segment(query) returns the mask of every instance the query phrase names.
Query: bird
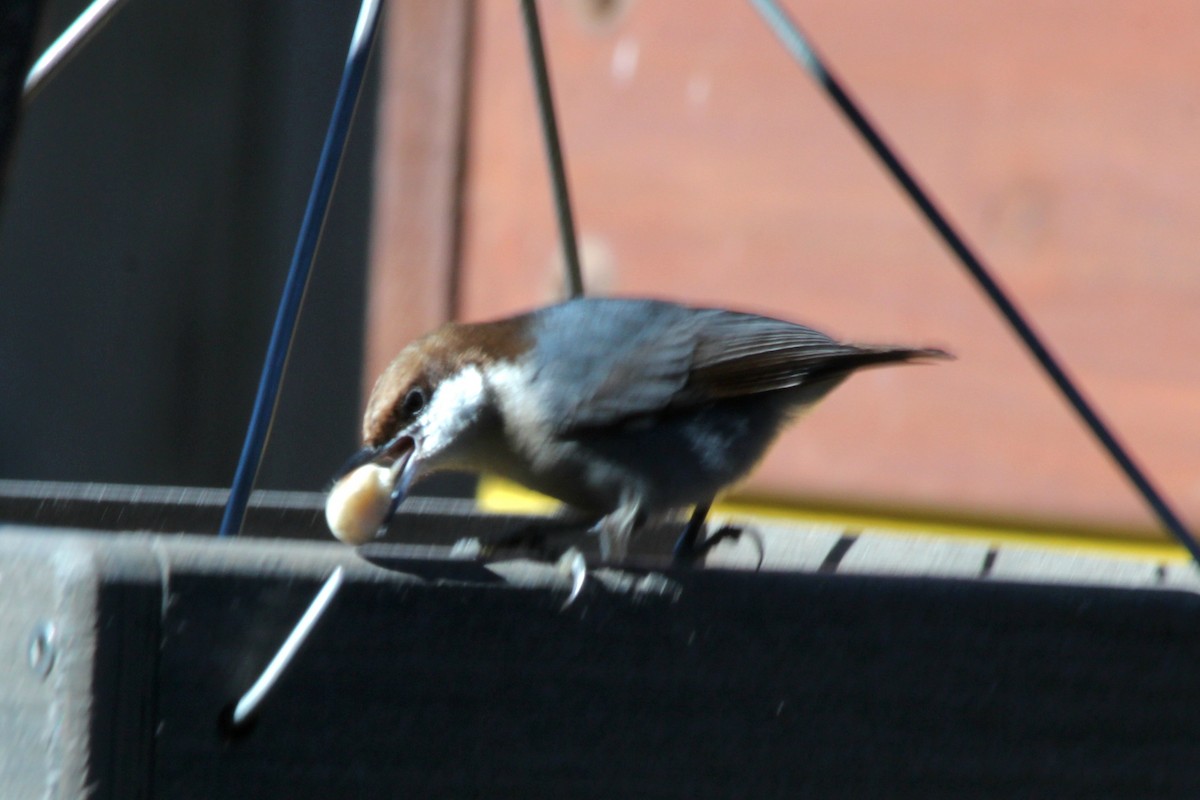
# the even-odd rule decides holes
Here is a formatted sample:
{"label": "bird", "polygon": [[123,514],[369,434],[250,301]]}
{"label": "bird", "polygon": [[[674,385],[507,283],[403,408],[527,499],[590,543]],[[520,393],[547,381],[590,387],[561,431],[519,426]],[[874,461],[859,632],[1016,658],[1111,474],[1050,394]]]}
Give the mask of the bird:
{"label": "bird", "polygon": [[495,474],[556,499],[593,518],[603,560],[623,559],[631,538],[643,524],[691,507],[695,510],[676,547],[677,559],[694,553],[705,514],[716,496],[749,473],[784,427],[861,368],[951,358],[942,348],[847,344],[805,325],[750,313],[649,299],[591,297],[574,299],[491,322],[448,323],[406,346],[379,376],[368,399],[362,423],[362,447],[349,461],[328,497],[326,513],[335,536],[356,544],[381,533],[414,482],[433,472],[452,469]]}

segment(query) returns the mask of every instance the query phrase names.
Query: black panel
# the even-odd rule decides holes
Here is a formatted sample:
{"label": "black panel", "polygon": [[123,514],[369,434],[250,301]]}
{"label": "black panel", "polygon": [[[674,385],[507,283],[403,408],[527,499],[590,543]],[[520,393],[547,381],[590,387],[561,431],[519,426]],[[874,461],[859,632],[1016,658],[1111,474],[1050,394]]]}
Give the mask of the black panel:
{"label": "black panel", "polygon": [[[358,9],[358,2],[289,3],[282,0],[131,2],[29,107],[14,157],[0,234],[0,477],[224,486],[232,479],[270,330]],[[375,84],[371,78],[359,110],[316,267],[259,485],[319,489],[356,443]],[[85,6],[85,2],[49,3],[43,26],[44,45]]]}

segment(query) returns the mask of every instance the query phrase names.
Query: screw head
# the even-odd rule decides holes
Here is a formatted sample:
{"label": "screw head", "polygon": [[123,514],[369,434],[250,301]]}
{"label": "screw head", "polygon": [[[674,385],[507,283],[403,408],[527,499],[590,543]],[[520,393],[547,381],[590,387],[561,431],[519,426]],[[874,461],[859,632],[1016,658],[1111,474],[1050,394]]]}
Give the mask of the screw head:
{"label": "screw head", "polygon": [[53,666],[56,652],[55,641],[55,628],[52,623],[44,621],[36,625],[30,635],[27,652],[30,668],[41,678],[47,677]]}

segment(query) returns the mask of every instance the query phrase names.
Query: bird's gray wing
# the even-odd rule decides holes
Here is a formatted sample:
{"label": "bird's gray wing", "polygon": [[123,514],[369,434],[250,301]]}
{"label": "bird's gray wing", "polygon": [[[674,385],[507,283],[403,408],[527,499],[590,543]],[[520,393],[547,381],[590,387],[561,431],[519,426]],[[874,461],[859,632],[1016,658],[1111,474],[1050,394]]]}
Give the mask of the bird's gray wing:
{"label": "bird's gray wing", "polygon": [[702,403],[720,399],[803,387],[812,390],[795,395],[802,402],[816,400],[855,370],[865,367],[922,360],[953,358],[941,349],[882,345],[864,345],[839,342],[818,331],[799,324],[753,315],[724,311],[714,311],[701,317],[688,382],[674,402],[675,405]]}
{"label": "bird's gray wing", "polygon": [[[885,346],[863,346],[841,343],[810,327],[765,317],[716,309],[694,309],[656,301],[589,299],[545,310],[547,324],[557,334],[538,338],[541,369],[542,403],[563,433],[612,424],[725,399],[812,385],[814,400],[855,369],[876,364],[947,356],[942,351]],[[574,305],[573,312],[555,320],[550,317]]]}
{"label": "bird's gray wing", "polygon": [[865,352],[864,348],[838,342],[818,331],[802,325],[754,315],[716,310],[703,316],[696,332],[696,344],[687,384],[678,402],[699,402],[797,387],[817,375],[825,376],[842,364],[850,371],[857,355]]}
{"label": "bird's gray wing", "polygon": [[535,363],[539,365],[534,384],[540,403],[561,433],[602,426],[664,410],[678,397],[688,381],[695,348],[696,319],[692,310],[671,304],[643,300],[587,299],[545,309],[540,314],[534,325],[544,325],[544,334],[536,337]]}

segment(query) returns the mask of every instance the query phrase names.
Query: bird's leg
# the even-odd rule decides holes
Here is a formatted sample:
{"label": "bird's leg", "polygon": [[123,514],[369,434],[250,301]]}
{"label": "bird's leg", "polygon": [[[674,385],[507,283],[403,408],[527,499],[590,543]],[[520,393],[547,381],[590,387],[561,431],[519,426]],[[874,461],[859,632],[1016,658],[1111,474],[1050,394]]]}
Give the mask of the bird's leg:
{"label": "bird's leg", "polygon": [[689,562],[699,555],[696,551],[696,543],[711,507],[711,501],[695,505],[693,513],[673,548],[673,557],[676,562]]}
{"label": "bird's leg", "polygon": [[[678,564],[691,564],[709,552],[716,545],[725,539],[737,540],[747,531],[740,527],[725,525],[699,542],[700,533],[706,528],[705,523],[711,507],[711,501],[696,505],[693,513],[673,548],[673,559]],[[760,539],[755,534],[754,539],[759,551],[759,566],[761,566],[763,553]]]}

